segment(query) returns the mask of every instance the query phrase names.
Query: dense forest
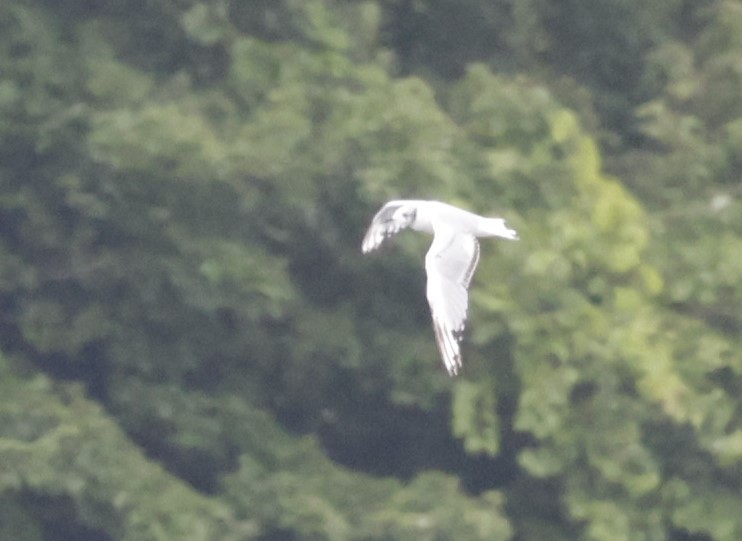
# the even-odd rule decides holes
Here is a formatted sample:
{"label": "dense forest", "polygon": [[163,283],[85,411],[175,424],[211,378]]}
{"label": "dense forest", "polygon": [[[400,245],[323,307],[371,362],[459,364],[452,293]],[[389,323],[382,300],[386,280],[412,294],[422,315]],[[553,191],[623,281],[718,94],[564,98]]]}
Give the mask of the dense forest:
{"label": "dense forest", "polygon": [[[742,0],[4,0],[0,5],[0,539],[26,541],[740,541],[742,525]],[[459,377],[448,377],[438,355],[425,294],[424,256],[431,237],[410,233],[399,235],[380,254],[361,256],[360,241],[377,208],[391,198],[436,199],[507,220],[521,235],[518,243],[486,239],[471,290],[470,325],[463,343],[464,366]]]}

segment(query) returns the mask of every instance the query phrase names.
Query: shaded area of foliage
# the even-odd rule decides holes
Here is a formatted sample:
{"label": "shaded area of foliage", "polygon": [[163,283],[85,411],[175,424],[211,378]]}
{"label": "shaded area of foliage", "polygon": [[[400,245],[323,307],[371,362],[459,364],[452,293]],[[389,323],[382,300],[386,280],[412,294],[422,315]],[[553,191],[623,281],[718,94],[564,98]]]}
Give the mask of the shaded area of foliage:
{"label": "shaded area of foliage", "polygon": [[[212,1],[98,3],[5,2],[0,15],[0,537],[36,540],[294,539],[339,540],[615,540],[735,541],[741,537],[742,433],[740,422],[742,299],[742,79],[739,68],[742,7],[734,0],[643,2],[429,0],[228,2]],[[475,281],[462,377],[445,378],[432,340],[421,261],[429,239],[403,234],[382,257],[360,259],[359,238],[380,202],[399,196],[443,199],[485,214],[503,214],[522,233],[520,243],[485,241]]]}

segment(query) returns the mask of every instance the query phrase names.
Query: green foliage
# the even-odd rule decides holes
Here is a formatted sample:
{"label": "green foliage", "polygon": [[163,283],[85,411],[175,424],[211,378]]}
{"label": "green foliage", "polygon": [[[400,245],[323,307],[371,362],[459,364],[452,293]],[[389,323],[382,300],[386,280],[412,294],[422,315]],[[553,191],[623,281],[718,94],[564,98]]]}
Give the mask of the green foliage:
{"label": "green foliage", "polygon": [[496,412],[496,399],[491,382],[484,381],[477,384],[467,381],[462,381],[457,383],[453,393],[451,410],[453,422],[452,431],[455,436],[463,440],[466,449],[470,454],[485,453],[493,456],[498,453],[500,444],[499,439],[500,429]]}
{"label": "green foliage", "polygon": [[[742,10],[735,0],[693,2],[407,1],[146,2],[130,6],[11,1],[0,6],[0,467],[0,537],[44,541],[65,538],[154,539],[503,540],[740,539],[742,330],[741,82],[739,68]],[[471,334],[464,343],[465,371],[456,381],[445,377],[432,339],[421,262],[427,239],[401,234],[383,257],[360,258],[358,242],[377,205],[391,197],[435,198],[506,218],[522,233],[519,244],[485,240],[471,296]]]}
{"label": "green foliage", "polygon": [[492,490],[475,499],[463,495],[455,478],[439,473],[426,473],[404,486],[390,480],[361,479],[358,475],[335,467],[323,457],[314,441],[304,440],[283,447],[281,452],[265,456],[258,460],[243,455],[238,471],[226,479],[227,493],[239,516],[258,516],[266,529],[265,535],[283,531],[292,531],[308,539],[478,539],[511,540],[512,529],[503,515],[503,496]]}
{"label": "green foliage", "polygon": [[[73,501],[77,521],[121,539],[153,540],[170,539],[179,536],[195,539],[243,539],[254,532],[254,525],[247,521],[236,521],[228,509],[218,502],[195,493],[183,482],[167,474],[157,465],[148,460],[99,407],[84,397],[77,386],[56,387],[43,376],[23,379],[6,372],[1,381],[3,401],[0,414],[3,420],[0,438],[0,493],[8,495],[21,491],[67,497]],[[13,508],[12,504],[3,508],[5,512],[18,513],[24,511]],[[27,530],[34,531],[31,523]]]}

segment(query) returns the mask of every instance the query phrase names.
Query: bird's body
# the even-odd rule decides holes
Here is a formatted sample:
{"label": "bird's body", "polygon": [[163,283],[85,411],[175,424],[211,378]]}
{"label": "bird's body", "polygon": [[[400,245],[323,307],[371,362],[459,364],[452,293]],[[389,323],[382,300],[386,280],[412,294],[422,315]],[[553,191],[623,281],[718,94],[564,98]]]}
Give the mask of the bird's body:
{"label": "bird's body", "polygon": [[459,345],[466,322],[468,307],[468,288],[479,258],[479,245],[476,237],[497,236],[517,241],[517,233],[506,225],[504,219],[484,217],[442,202],[418,200],[395,200],[387,203],[375,215],[362,243],[362,253],[367,253],[379,247],[385,239],[408,227],[414,230],[435,235],[426,256],[425,265],[428,279],[426,292],[431,311],[437,344],[449,375],[456,375],[461,365],[461,357]]}

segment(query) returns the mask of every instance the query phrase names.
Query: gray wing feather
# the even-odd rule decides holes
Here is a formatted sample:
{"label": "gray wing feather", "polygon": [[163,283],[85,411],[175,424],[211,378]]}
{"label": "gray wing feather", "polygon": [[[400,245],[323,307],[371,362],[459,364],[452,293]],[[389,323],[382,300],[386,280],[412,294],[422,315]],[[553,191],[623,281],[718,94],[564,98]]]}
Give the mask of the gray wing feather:
{"label": "gray wing feather", "polygon": [[386,239],[396,234],[410,225],[409,222],[401,221],[394,218],[395,212],[403,205],[396,203],[388,203],[376,213],[362,243],[362,252],[367,253],[378,248]]}
{"label": "gray wing feather", "polygon": [[479,258],[479,243],[473,235],[437,231],[433,242],[426,256],[426,269],[428,277],[427,296],[431,311],[437,343],[445,365],[450,375],[455,375],[462,364],[459,344],[465,327],[468,309],[468,289]]}

